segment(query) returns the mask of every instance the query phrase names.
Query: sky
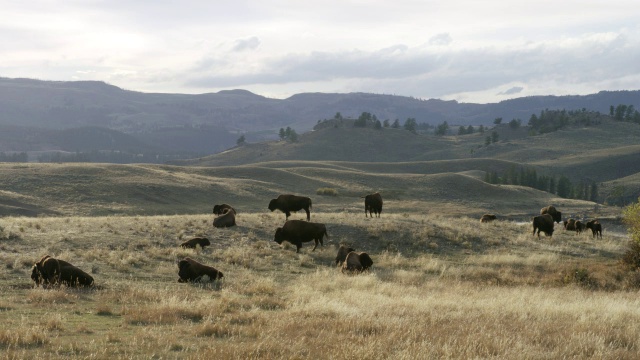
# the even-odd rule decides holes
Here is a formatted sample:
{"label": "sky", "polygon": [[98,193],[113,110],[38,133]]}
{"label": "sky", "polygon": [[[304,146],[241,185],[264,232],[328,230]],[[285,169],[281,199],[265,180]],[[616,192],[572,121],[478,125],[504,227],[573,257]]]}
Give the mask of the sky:
{"label": "sky", "polygon": [[0,0],[0,77],[64,81],[100,80],[127,90],[146,92],[199,94],[231,89],[245,89],[263,96],[282,99],[298,93],[316,92],[333,93],[366,92],[475,103],[491,103],[513,98],[537,95],[584,95],[606,90],[640,90],[640,7],[635,0],[576,1],[432,0],[332,0],[314,1],[292,0],[201,0],[120,0],[32,1]]}

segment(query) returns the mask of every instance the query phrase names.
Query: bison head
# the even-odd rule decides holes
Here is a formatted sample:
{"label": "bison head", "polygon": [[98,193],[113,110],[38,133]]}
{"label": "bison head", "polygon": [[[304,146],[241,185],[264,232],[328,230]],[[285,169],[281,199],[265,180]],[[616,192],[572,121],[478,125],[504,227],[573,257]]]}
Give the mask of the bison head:
{"label": "bison head", "polygon": [[35,283],[38,287],[41,281],[41,274],[37,266],[37,265],[34,264],[32,268],[31,277],[31,278]]}
{"label": "bison head", "polygon": [[277,199],[273,199],[269,202],[268,209],[272,212],[277,209]]}
{"label": "bison head", "polygon": [[283,233],[282,235],[283,230],[282,227],[278,227],[276,230],[274,238],[274,241],[278,243],[278,244],[282,244],[283,240],[284,242]]}

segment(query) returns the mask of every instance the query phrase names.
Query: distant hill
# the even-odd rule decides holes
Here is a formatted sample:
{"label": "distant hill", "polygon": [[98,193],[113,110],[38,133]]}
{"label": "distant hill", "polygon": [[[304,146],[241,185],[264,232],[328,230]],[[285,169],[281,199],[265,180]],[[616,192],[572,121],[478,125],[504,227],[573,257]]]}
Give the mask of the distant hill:
{"label": "distant hill", "polygon": [[[500,117],[506,120],[521,118],[525,124],[531,115],[540,113],[543,109],[586,109],[608,113],[610,105],[625,104],[640,108],[640,91],[614,91],[582,96],[538,96],[508,100],[493,104],[475,104],[433,99],[425,100],[401,96],[361,93],[336,94],[314,93],[297,94],[286,99],[271,99],[243,90],[231,90],[199,95],[146,93],[125,90],[97,81],[85,81],[71,82],[0,78],[0,132],[12,132],[17,136],[0,138],[0,151],[34,151],[61,149],[58,139],[62,136],[65,140],[62,145],[75,144],[72,150],[88,151],[102,143],[102,150],[139,151],[153,149],[166,153],[189,153],[192,157],[215,153],[234,146],[240,134],[245,134],[248,143],[277,138],[278,129],[289,126],[301,133],[311,130],[318,120],[329,119],[339,112],[346,117],[356,118],[363,112],[370,112],[382,120],[415,118],[417,122],[435,125],[446,121],[452,125],[491,125],[494,119]],[[107,129],[121,134],[111,133],[114,142],[103,144],[105,131],[96,128]],[[67,131],[63,136],[54,131]],[[85,130],[69,131],[75,127]]]}

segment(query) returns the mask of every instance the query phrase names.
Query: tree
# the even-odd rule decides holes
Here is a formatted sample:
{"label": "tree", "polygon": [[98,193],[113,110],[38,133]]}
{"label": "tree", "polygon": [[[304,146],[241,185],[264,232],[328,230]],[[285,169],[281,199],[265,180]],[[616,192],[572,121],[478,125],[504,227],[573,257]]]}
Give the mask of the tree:
{"label": "tree", "polygon": [[570,198],[572,194],[572,185],[570,180],[565,176],[561,176],[557,184],[557,195],[564,198]]}
{"label": "tree", "polygon": [[629,231],[632,237],[633,241],[640,243],[640,197],[637,202],[626,207],[623,212],[623,220],[625,224],[629,227]]}
{"label": "tree", "polygon": [[485,127],[482,125],[480,125],[478,130],[480,134],[484,134],[485,131]]}
{"label": "tree", "polygon": [[416,132],[417,121],[413,118],[407,118],[403,126],[405,130],[409,131],[415,134]]}
{"label": "tree", "polygon": [[492,143],[496,143],[499,139],[499,135],[496,130],[492,131],[491,137],[491,141]]}
{"label": "tree", "polygon": [[245,136],[244,134],[242,135],[237,139],[236,144],[239,146],[245,144]]}
{"label": "tree", "polygon": [[392,128],[396,129],[400,128],[400,124],[399,119],[395,119],[395,120],[392,125]]}
{"label": "tree", "polygon": [[466,128],[463,126],[459,126],[458,129],[458,135],[465,135],[466,133]]}
{"label": "tree", "polygon": [[491,144],[491,136],[486,136],[485,141],[485,145],[487,146]]}
{"label": "tree", "polygon": [[298,135],[294,129],[290,129],[289,135],[288,137],[289,141],[293,142],[297,142],[298,138]]}
{"label": "tree", "polygon": [[468,134],[472,134],[474,133],[474,129],[472,125],[468,125],[466,132]]}
{"label": "tree", "polygon": [[335,120],[343,120],[343,118],[340,112],[337,112],[334,117]]}
{"label": "tree", "polygon": [[390,127],[390,123],[389,119],[385,119],[383,122],[383,127],[388,128]]}
{"label": "tree", "polygon": [[280,140],[284,140],[286,137],[285,129],[284,128],[280,128],[279,132],[279,136]]}
{"label": "tree", "polygon": [[436,128],[435,134],[441,136],[446,134],[449,128],[447,121],[442,122],[444,123],[438,125]]}
{"label": "tree", "polygon": [[501,124],[503,119],[500,116],[499,118],[495,118],[493,123],[496,125],[500,125]]}
{"label": "tree", "polygon": [[374,129],[379,130],[383,129],[382,128],[382,123],[378,120],[376,120],[374,124]]}
{"label": "tree", "polygon": [[509,127],[512,129],[518,129],[521,125],[521,120],[519,119],[512,119],[509,123]]}
{"label": "tree", "polygon": [[591,184],[590,189],[589,200],[595,202],[597,202],[599,196],[598,191],[598,186],[596,182],[594,180]]}

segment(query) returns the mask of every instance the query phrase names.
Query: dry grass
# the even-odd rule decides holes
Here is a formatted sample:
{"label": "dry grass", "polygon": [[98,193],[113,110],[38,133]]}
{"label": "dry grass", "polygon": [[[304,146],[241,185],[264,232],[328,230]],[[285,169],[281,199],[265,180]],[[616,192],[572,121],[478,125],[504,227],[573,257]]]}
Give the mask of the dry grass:
{"label": "dry grass", "polygon": [[[313,252],[307,243],[297,255],[294,247],[273,243],[273,229],[282,224],[282,214],[242,212],[236,228],[220,230],[211,227],[209,215],[109,217],[28,218],[2,218],[0,225],[6,229],[22,229],[20,242],[10,243],[0,257],[0,283],[5,290],[0,297],[0,346],[3,358],[61,357],[66,358],[174,358],[197,359],[224,358],[383,358],[404,359],[427,358],[568,358],[631,359],[640,356],[640,301],[637,297],[640,276],[619,265],[628,238],[625,233],[606,232],[604,240],[558,231],[552,239],[532,237],[529,224],[506,221],[480,225],[477,219],[403,213],[385,214],[379,219],[365,218],[362,214],[313,212],[314,221],[326,223],[331,239]],[[94,289],[33,289],[29,277],[31,264],[45,254],[63,258],[93,274],[97,285]],[[332,262],[340,242],[369,253],[375,262],[371,272],[356,276],[343,276]],[[177,259],[187,256],[220,269],[226,276],[220,281],[202,284],[177,284]],[[210,237],[212,245],[204,249],[178,249],[181,238],[195,234]]]}

